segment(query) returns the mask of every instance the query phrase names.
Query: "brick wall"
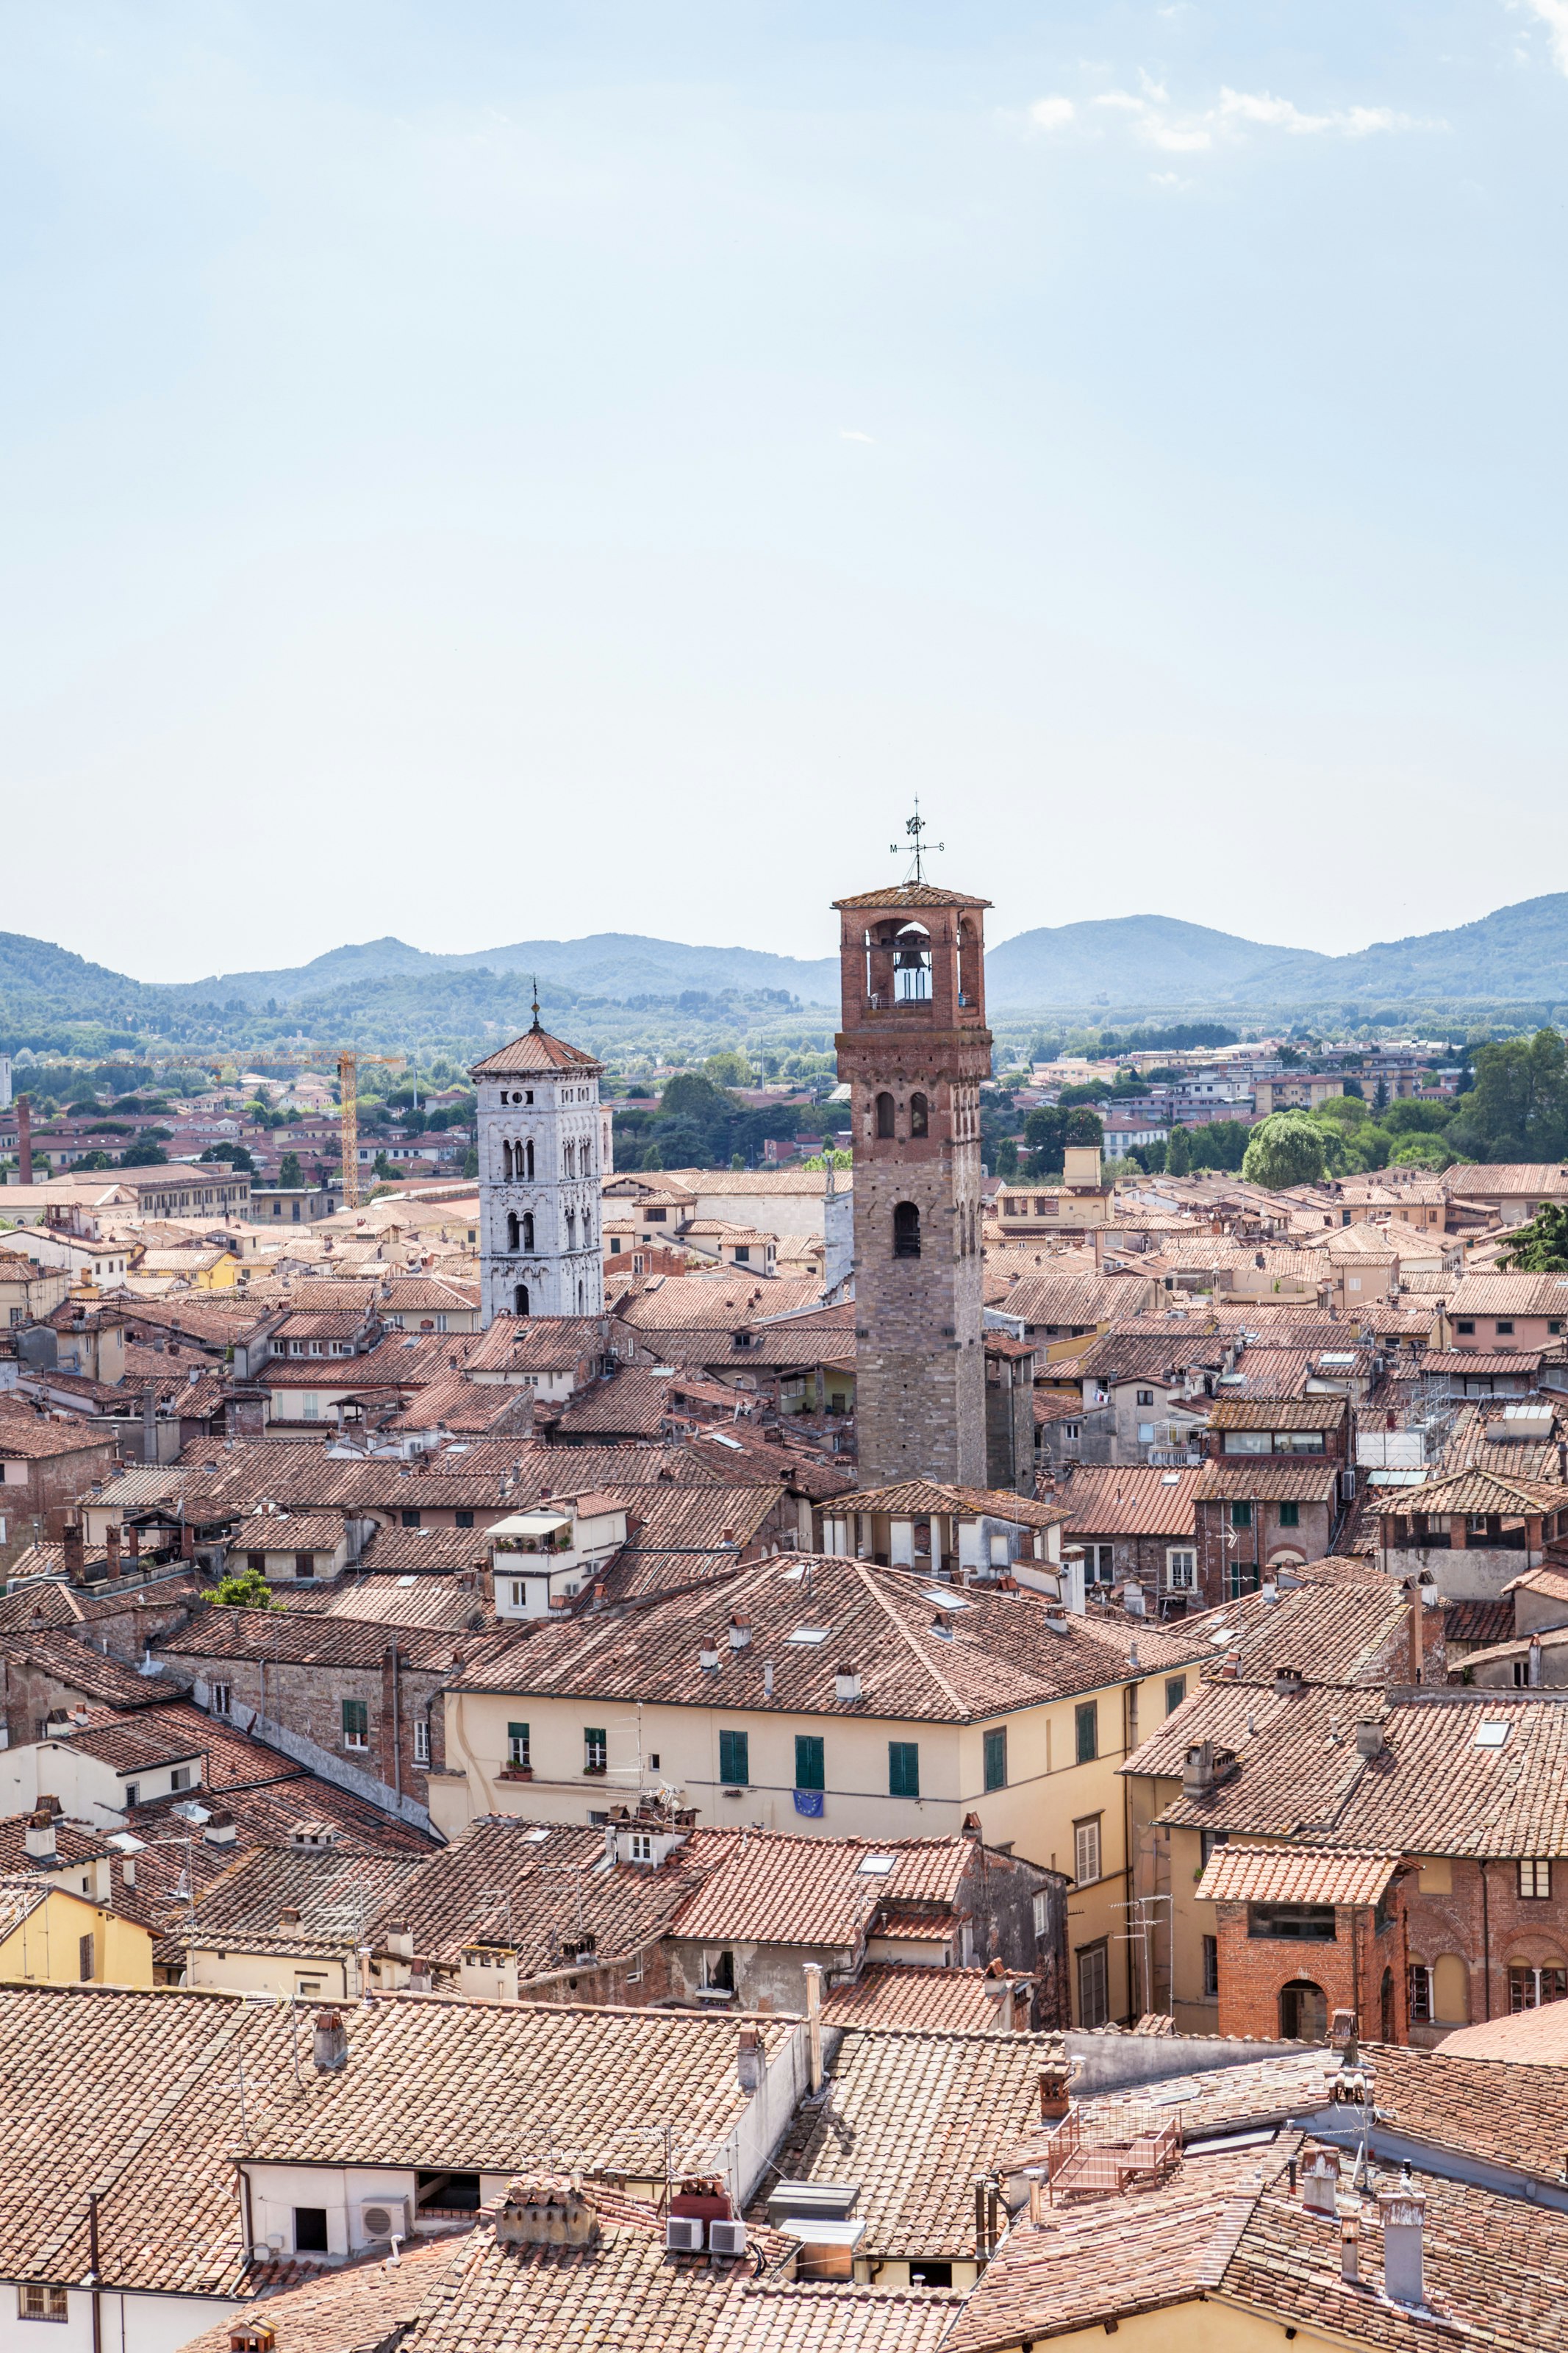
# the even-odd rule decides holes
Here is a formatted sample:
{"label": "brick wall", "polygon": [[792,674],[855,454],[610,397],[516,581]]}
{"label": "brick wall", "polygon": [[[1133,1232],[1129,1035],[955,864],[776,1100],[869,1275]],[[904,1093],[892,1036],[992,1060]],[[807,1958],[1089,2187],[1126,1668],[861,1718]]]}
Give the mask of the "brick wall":
{"label": "brick wall", "polygon": [[[1527,1869],[1525,1885],[1549,1888],[1542,1896],[1521,1894],[1521,1863],[1511,1857],[1482,1862],[1467,1858],[1427,1857],[1407,1882],[1408,1959],[1431,1969],[1436,2020],[1412,2022],[1411,2041],[1431,2045],[1455,2026],[1508,2015],[1518,1999],[1525,2008],[1553,1995],[1552,1971],[1568,1972],[1568,1863],[1560,1859]],[[1517,1989],[1510,1980],[1513,1970],[1528,1973]],[[1536,1969],[1543,1973],[1539,1988],[1533,1979]]]}
{"label": "brick wall", "polygon": [[[1332,1506],[1301,1501],[1295,1526],[1281,1524],[1279,1504],[1253,1501],[1251,1527],[1235,1529],[1236,1544],[1227,1541],[1232,1531],[1231,1503],[1200,1500],[1195,1505],[1195,1526],[1202,1607],[1215,1607],[1235,1597],[1236,1590],[1256,1590],[1266,1572],[1271,1556],[1289,1549],[1305,1563],[1327,1556],[1331,1547]],[[1244,1580],[1238,1588],[1232,1581],[1238,1577]]]}
{"label": "brick wall", "polygon": [[[1269,2040],[1285,2032],[1280,1994],[1288,1985],[1305,1981],[1322,1989],[1327,2021],[1337,2010],[1355,2011],[1363,2037],[1404,2042],[1408,2041],[1403,1902],[1397,1883],[1389,1898],[1387,1925],[1379,1931],[1372,1906],[1336,1906],[1334,1940],[1301,1940],[1249,1934],[1250,1905],[1242,1903],[1215,1905],[1218,1978],[1218,2033]],[[1384,1976],[1388,1978],[1389,2008],[1385,2016],[1383,2000]]]}

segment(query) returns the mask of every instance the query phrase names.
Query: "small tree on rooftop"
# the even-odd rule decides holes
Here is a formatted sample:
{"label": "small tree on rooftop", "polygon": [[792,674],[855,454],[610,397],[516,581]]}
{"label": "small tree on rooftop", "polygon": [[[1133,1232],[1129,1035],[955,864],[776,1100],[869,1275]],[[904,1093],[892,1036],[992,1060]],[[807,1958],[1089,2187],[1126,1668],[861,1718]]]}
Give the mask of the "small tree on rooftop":
{"label": "small tree on rooftop", "polygon": [[1568,1274],[1568,1208],[1555,1203],[1543,1204],[1532,1220],[1519,1229],[1508,1253],[1500,1258],[1499,1265],[1508,1271]]}
{"label": "small tree on rooftop", "polygon": [[262,1570],[248,1567],[244,1570],[225,1574],[215,1588],[206,1590],[205,1599],[216,1606],[270,1609],[279,1606]]}

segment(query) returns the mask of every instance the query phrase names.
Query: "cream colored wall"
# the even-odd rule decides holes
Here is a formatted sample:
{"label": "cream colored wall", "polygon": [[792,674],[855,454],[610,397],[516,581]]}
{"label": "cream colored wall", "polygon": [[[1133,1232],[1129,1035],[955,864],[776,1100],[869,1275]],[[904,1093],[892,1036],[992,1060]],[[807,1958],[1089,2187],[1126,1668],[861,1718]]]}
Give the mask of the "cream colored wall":
{"label": "cream colored wall", "polygon": [[[1293,2326],[1298,2348],[1344,2347],[1358,2340],[1318,2331],[1304,2320],[1283,2321],[1211,2296],[1119,2317],[1116,2333],[1126,2339],[1128,2353],[1282,2353],[1285,2327]],[[1061,2348],[1106,2345],[1106,2324],[1097,2321],[1088,2327],[1050,2335],[1052,2353]],[[1024,2337],[999,2346],[996,2353],[1021,2353]]]}
{"label": "cream colored wall", "polygon": [[[1122,1684],[963,1726],[874,1718],[811,1716],[724,1705],[721,1685],[726,1673],[757,1675],[753,1665],[734,1670],[726,1657],[714,1705],[700,1709],[458,1692],[446,1694],[447,1774],[430,1777],[430,1807],[437,1826],[450,1836],[475,1815],[500,1812],[539,1820],[576,1822],[660,1781],[682,1788],[703,1826],[752,1825],[802,1834],[883,1838],[952,1836],[974,1813],[989,1843],[1010,1844],[1022,1858],[1074,1875],[1076,1822],[1100,1817],[1100,1877],[1071,1894],[1068,1944],[1076,2021],[1077,1978],[1071,1948],[1107,1939],[1110,2017],[1122,2018],[1135,2007],[1121,1906],[1127,1900],[1126,1785],[1118,1769],[1127,1753],[1164,1717],[1164,1672],[1140,1679],[1132,1709]],[[798,1732],[825,1739],[826,1790],[819,1820],[794,1811],[794,1739]],[[720,1729],[746,1731],[752,1782],[738,1798],[725,1797],[718,1771]],[[919,1743],[921,1796],[917,1801],[888,1796],[889,1741],[910,1739]],[[498,1778],[510,1721],[529,1723],[533,1778]],[[1007,1732],[1007,1786],[987,1793],[984,1786],[984,1734],[1000,1726]],[[1089,1764],[1076,1762],[1076,1708],[1091,1697],[1099,1704],[1099,1757]],[[584,1729],[590,1725],[606,1730],[610,1771],[603,1778],[583,1774]]]}
{"label": "cream colored wall", "polygon": [[222,1953],[200,1949],[188,1954],[184,1983],[191,1989],[244,1991],[265,1991],[286,2000],[295,1997],[300,1978],[321,1981],[322,1999],[355,1999],[357,1986],[349,1983],[346,1966],[339,1955],[317,1958],[228,1949]]}
{"label": "cream colored wall", "polygon": [[80,1982],[79,1938],[90,1933],[95,1938],[92,1982],[150,1989],[153,1984],[153,1939],[148,1930],[61,1887],[52,1885],[47,1899],[0,1943],[0,1978],[58,1984]]}

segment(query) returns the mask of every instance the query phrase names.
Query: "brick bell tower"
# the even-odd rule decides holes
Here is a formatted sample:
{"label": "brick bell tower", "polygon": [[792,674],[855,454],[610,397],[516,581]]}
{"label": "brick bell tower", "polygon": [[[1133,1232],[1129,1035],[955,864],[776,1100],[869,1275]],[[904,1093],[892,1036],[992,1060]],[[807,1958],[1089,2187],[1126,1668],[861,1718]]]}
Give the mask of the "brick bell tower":
{"label": "brick bell tower", "polygon": [[858,1430],[860,1484],[870,1487],[919,1473],[943,1482],[984,1487],[987,1470],[981,1248],[980,1082],[991,1073],[992,1038],[985,1025],[983,914],[990,902],[916,881],[834,902],[841,916],[842,1029],[836,1040],[839,1078],[849,1085],[853,1124]]}

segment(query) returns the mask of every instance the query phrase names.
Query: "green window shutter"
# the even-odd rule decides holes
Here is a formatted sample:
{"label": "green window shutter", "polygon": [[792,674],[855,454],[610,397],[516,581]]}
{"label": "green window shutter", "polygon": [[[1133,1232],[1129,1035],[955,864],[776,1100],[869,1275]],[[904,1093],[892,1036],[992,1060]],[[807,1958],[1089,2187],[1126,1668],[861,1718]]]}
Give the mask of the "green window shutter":
{"label": "green window shutter", "polygon": [[1098,1702],[1091,1700],[1077,1706],[1075,1711],[1076,1762],[1079,1764],[1094,1761],[1099,1757],[1098,1726]]}
{"label": "green window shutter", "polygon": [[1183,1703],[1186,1694],[1186,1677],[1182,1675],[1167,1679],[1165,1685],[1165,1711],[1168,1715]]}
{"label": "green window shutter", "polygon": [[984,1736],[984,1788],[988,1791],[1005,1788],[1007,1780],[1006,1734],[1005,1727],[986,1731]]}
{"label": "green window shutter", "polygon": [[531,1762],[530,1725],[524,1722],[512,1722],[508,1724],[508,1763],[513,1767],[527,1767]]}
{"label": "green window shutter", "polygon": [[585,1727],[584,1732],[584,1770],[601,1772],[607,1769],[607,1734],[604,1728]]}
{"label": "green window shutter", "polygon": [[918,1742],[889,1742],[889,1786],[890,1796],[917,1799],[920,1795],[919,1754]]}
{"label": "green window shutter", "polygon": [[342,1703],[342,1731],[345,1741],[362,1742],[368,1737],[368,1703],[360,1700],[344,1699]]}
{"label": "green window shutter", "polygon": [[744,1731],[721,1729],[719,1736],[720,1758],[720,1781],[726,1786],[746,1786],[750,1782],[749,1761],[749,1735]]}
{"label": "green window shutter", "polygon": [[825,1743],[823,1737],[816,1736],[796,1736],[795,1742],[795,1787],[800,1790],[825,1790]]}
{"label": "green window shutter", "polygon": [[1300,1524],[1300,1505],[1296,1501],[1282,1502],[1279,1508],[1279,1523],[1283,1527],[1297,1527]]}
{"label": "green window shutter", "polygon": [[1232,1526],[1237,1529],[1247,1529],[1252,1526],[1252,1505],[1250,1502],[1239,1502],[1232,1504],[1230,1516]]}

